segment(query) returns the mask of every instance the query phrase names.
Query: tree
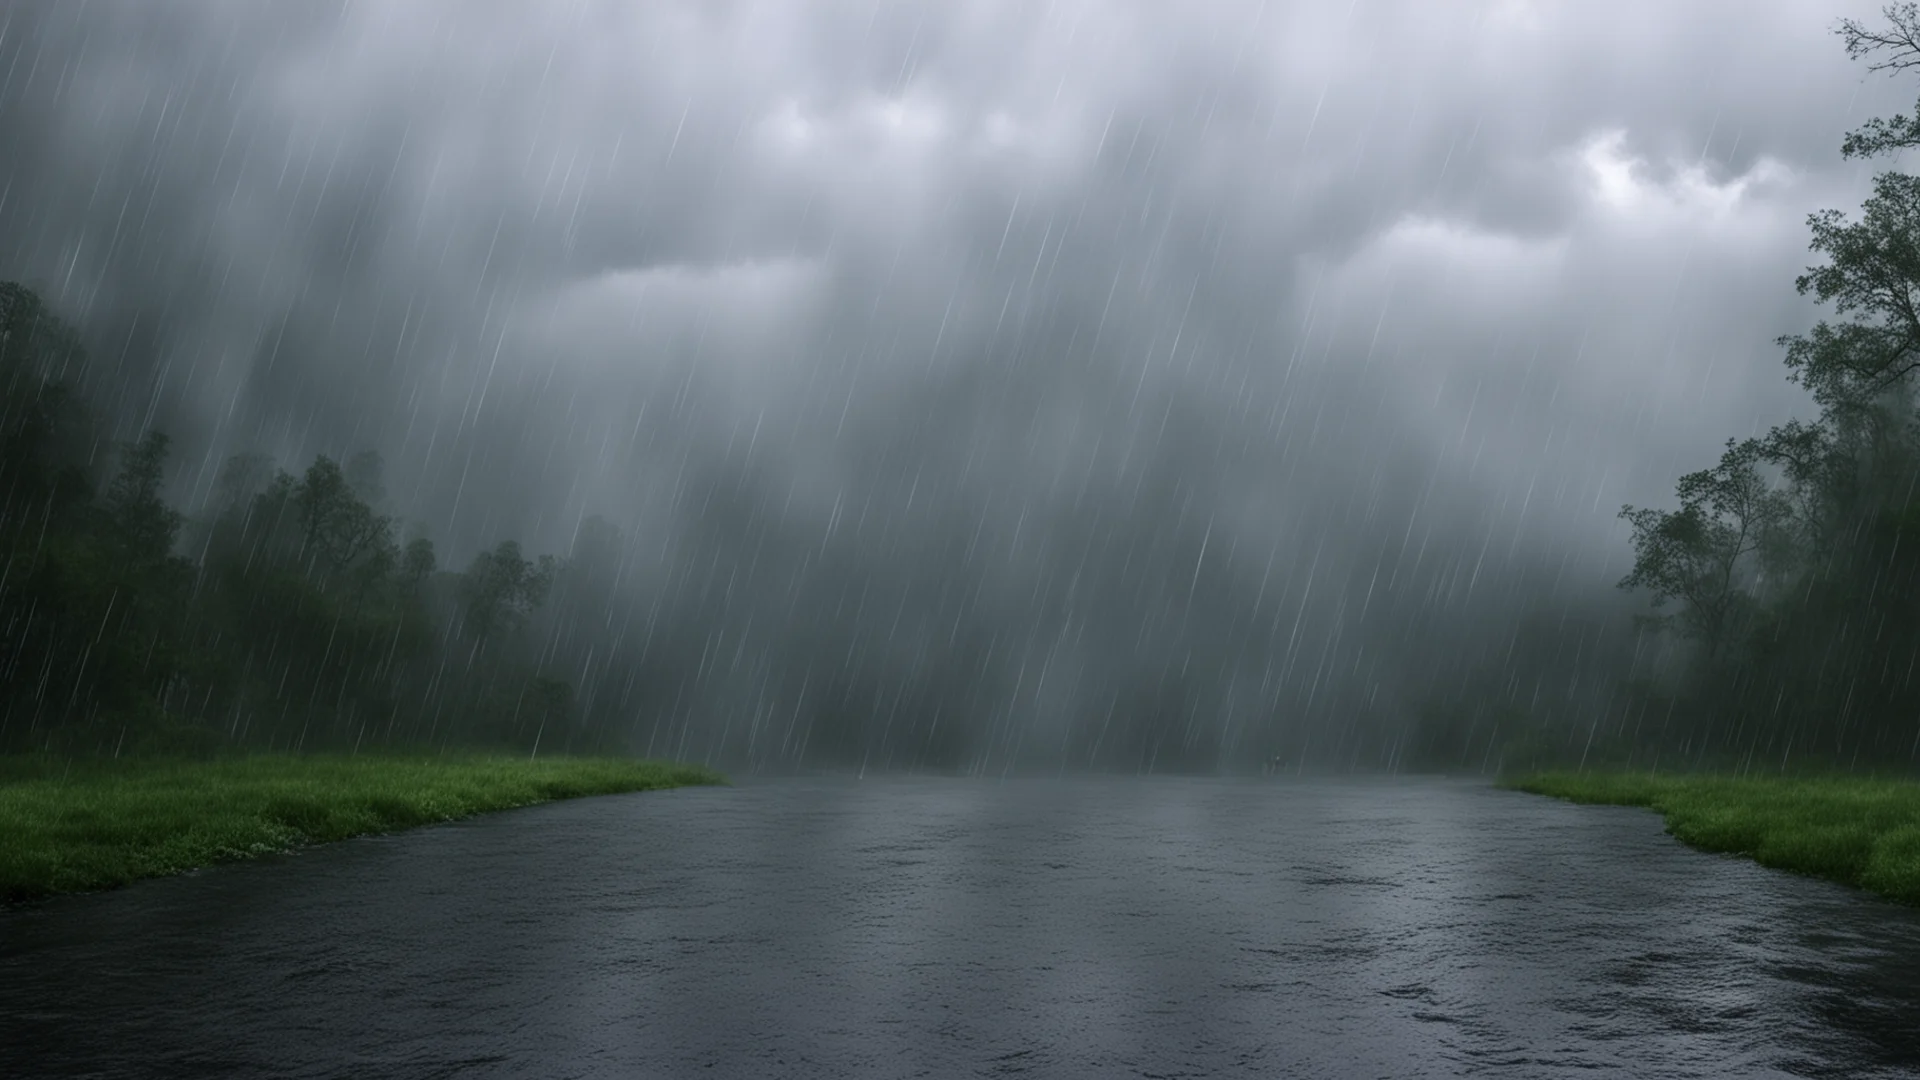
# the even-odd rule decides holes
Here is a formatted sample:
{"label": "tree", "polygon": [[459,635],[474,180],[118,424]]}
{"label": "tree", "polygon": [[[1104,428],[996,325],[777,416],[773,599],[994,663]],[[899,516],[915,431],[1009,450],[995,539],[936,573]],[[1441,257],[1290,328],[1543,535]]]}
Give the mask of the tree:
{"label": "tree", "polygon": [[391,561],[391,519],[378,514],[357,494],[338,464],[323,454],[315,459],[293,491],[293,500],[302,533],[302,560],[309,568],[319,565],[335,573],[344,572],[363,559]]}
{"label": "tree", "polygon": [[[1680,611],[1661,620],[1702,644],[1690,690],[1683,693],[1695,746],[1743,742],[1749,755],[1807,751],[1920,754],[1912,719],[1920,704],[1920,418],[1916,411],[1920,366],[1920,178],[1891,170],[1878,175],[1856,218],[1830,209],[1809,216],[1810,249],[1826,258],[1796,279],[1796,289],[1833,309],[1806,334],[1779,337],[1790,379],[1808,389],[1821,409],[1819,420],[1783,423],[1758,440],[1728,444],[1719,466],[1681,479],[1677,511],[1622,508],[1633,529],[1636,564],[1620,585],[1650,590],[1656,607],[1677,600]],[[1838,28],[1852,59],[1871,59],[1870,71],[1920,71],[1920,3],[1886,6],[1884,28],[1844,19]],[[1920,147],[1920,109],[1912,115],[1871,120],[1845,136],[1841,152],[1852,159]]]}
{"label": "tree", "polygon": [[1636,563],[1619,584],[1620,588],[1649,590],[1655,610],[1676,599],[1683,607],[1670,621],[1703,644],[1708,662],[1715,660],[1751,598],[1747,587],[1763,584],[1768,560],[1761,557],[1775,549],[1791,520],[1791,503],[1769,486],[1758,466],[1765,460],[1765,447],[1759,440],[1729,441],[1718,466],[1683,476],[1677,486],[1680,509],[1669,511],[1624,506],[1620,515],[1632,525]]}
{"label": "tree", "polygon": [[516,541],[504,541],[491,551],[484,551],[477,555],[461,578],[460,593],[464,610],[462,623],[467,633],[477,641],[484,641],[496,633],[516,627],[543,602],[554,579],[556,564],[551,556],[541,556],[536,562],[526,559]]}
{"label": "tree", "polygon": [[1797,290],[1833,307],[1836,314],[1856,316],[1838,326],[1822,320],[1808,334],[1779,337],[1792,378],[1812,391],[1817,402],[1830,409],[1860,408],[1920,369],[1920,178],[1888,171],[1874,178],[1874,193],[1863,205],[1861,219],[1852,223],[1837,209],[1810,214],[1811,249],[1829,256],[1828,264],[1811,267],[1795,281]]}
{"label": "tree", "polygon": [[418,587],[436,571],[436,558],[434,546],[429,539],[422,537],[411,540],[406,546],[402,555],[400,565],[402,580],[410,587]]}
{"label": "tree", "polygon": [[170,554],[183,519],[181,514],[166,503],[161,494],[164,466],[170,442],[165,434],[154,430],[126,449],[121,468],[104,493],[103,508],[112,531],[126,557],[137,565],[145,566],[159,563]]}
{"label": "tree", "polygon": [[150,432],[139,441],[126,447],[118,470],[99,501],[101,526],[91,539],[67,546],[57,557],[68,582],[63,603],[67,613],[98,621],[90,654],[95,675],[88,696],[124,709],[138,709],[163,693],[182,665],[180,611],[185,600],[192,565],[172,552],[183,517],[161,497],[169,439],[161,432]]}
{"label": "tree", "polygon": [[85,363],[77,334],[50,311],[33,291],[14,282],[0,282],[0,520],[22,525],[36,513],[44,517],[83,503],[91,494],[87,478],[75,460],[79,432],[87,423],[67,387],[67,378]]}
{"label": "tree", "polygon": [[[1836,315],[1856,314],[1854,320],[1835,327],[1823,320],[1808,334],[1780,337],[1793,378],[1809,388],[1828,410],[1856,407],[1906,379],[1920,366],[1920,205],[1920,178],[1889,170],[1874,177],[1874,194],[1863,203],[1861,220],[1850,223],[1842,212],[1829,209],[1810,215],[1811,249],[1828,255],[1828,265],[1811,267],[1795,281],[1798,291],[1834,305]],[[1920,4],[1905,3],[1883,7],[1886,29],[1872,29],[1853,19],[1843,19],[1838,29],[1851,59],[1879,58],[1868,70],[1902,72],[1920,68]],[[1912,117],[1873,118],[1843,139],[1844,158],[1868,158],[1920,146],[1920,110]]]}
{"label": "tree", "polygon": [[[544,601],[554,581],[554,559],[530,558],[510,542],[482,554],[457,584],[451,609],[430,583],[438,565],[433,544],[423,536],[398,546],[391,518],[379,511],[386,490],[379,455],[360,452],[342,465],[322,454],[297,477],[260,454],[237,454],[223,465],[186,557],[177,554],[184,518],[164,497],[169,439],[157,430],[124,447],[96,492],[90,463],[102,437],[61,381],[83,370],[77,336],[24,287],[0,282],[0,748],[32,747],[110,753],[117,749],[230,741],[280,748],[361,746],[369,738],[391,744],[511,742],[534,751],[580,735],[571,688],[502,638]],[[447,629],[473,637],[469,658],[488,653],[479,677],[448,679]],[[606,549],[609,530],[584,528],[585,550]]]}
{"label": "tree", "polygon": [[[1882,7],[1882,15],[1889,25],[1884,29],[1871,28],[1852,18],[1843,19],[1836,31],[1844,40],[1849,58],[1855,60],[1882,57],[1869,65],[1868,70],[1900,72],[1920,67],[1920,5],[1908,2]],[[1875,156],[1920,145],[1920,108],[1913,117],[1873,118],[1844,138],[1842,152],[1848,158]]]}

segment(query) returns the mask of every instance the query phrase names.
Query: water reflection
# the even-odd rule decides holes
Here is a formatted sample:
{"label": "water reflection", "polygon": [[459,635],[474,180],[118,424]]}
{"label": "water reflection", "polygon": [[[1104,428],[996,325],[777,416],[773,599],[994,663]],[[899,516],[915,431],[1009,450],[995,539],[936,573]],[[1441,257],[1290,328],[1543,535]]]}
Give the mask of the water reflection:
{"label": "water reflection", "polygon": [[1643,811],[1578,807],[1451,782],[1127,780],[794,780],[561,804],[390,838],[357,842],[0,915],[0,1075],[980,1076],[1899,1076],[1919,1068],[1920,915],[1831,886],[1680,848]]}

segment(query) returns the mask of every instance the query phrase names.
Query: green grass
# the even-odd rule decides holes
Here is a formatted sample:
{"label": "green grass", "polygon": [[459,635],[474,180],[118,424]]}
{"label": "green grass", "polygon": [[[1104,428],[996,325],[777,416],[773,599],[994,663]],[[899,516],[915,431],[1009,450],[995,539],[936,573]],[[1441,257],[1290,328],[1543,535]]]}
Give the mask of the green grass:
{"label": "green grass", "polygon": [[1920,782],[1889,778],[1823,777],[1740,778],[1720,775],[1551,772],[1502,781],[1508,788],[1585,803],[1648,807],[1664,815],[1668,832],[1687,844],[1708,851],[1745,855],[1766,866],[1837,881],[1907,904],[1920,905]]}
{"label": "green grass", "polygon": [[480,813],[573,797],[725,782],[705,768],[661,762],[595,758],[266,757],[211,761],[130,761],[77,764],[18,757],[0,765],[0,902],[19,902],[58,893],[98,889],[311,844],[447,821]]}

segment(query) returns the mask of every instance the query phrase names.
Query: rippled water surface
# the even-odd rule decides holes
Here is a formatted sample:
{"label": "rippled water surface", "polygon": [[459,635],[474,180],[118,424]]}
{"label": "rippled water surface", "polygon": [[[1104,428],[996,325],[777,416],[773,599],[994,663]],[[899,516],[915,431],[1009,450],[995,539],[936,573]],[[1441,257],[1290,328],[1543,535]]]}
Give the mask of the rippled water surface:
{"label": "rippled water surface", "polygon": [[1332,1077],[1920,1077],[1920,913],[1675,844],[1647,811],[1574,806],[1459,782],[865,779],[766,782],[562,803],[0,913],[0,1076],[123,1076]]}

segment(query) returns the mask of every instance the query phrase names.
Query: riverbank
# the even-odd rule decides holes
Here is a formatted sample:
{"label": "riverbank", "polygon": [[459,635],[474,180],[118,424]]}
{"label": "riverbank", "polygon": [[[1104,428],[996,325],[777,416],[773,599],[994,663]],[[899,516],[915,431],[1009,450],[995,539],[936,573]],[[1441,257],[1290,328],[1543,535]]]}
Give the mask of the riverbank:
{"label": "riverbank", "polygon": [[561,799],[724,782],[720,775],[702,767],[665,762],[600,758],[354,757],[262,756],[209,761],[129,761],[74,763],[16,759],[0,763],[0,902],[19,902],[53,894],[115,887],[140,879],[357,836],[381,833]]}
{"label": "riverbank", "polygon": [[1712,775],[1556,772],[1529,775],[1503,781],[1502,787],[1584,803],[1646,807],[1663,814],[1668,832],[1687,844],[1706,851],[1747,856],[1766,866],[1841,882],[1902,903],[1920,906],[1920,783],[1904,779],[1838,777],[1736,777]]}

